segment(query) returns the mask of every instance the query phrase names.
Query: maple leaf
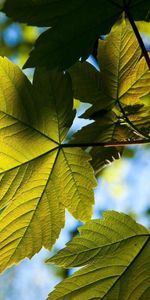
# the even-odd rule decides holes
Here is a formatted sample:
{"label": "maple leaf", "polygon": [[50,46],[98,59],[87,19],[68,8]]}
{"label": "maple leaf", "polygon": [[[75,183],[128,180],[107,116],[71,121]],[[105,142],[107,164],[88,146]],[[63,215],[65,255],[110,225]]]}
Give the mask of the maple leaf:
{"label": "maple leaf", "polygon": [[49,26],[50,28],[43,33],[38,39],[35,45],[35,49],[30,53],[30,57],[24,67],[45,66],[53,69],[54,67],[58,66],[62,69],[66,69],[74,63],[81,57],[85,59],[91,54],[95,41],[101,34],[105,34],[109,32],[112,26],[117,20],[126,7],[130,12],[135,20],[145,19],[146,16],[150,7],[149,0],[134,0],[130,1],[116,0],[115,1],[109,0],[62,0],[55,1],[51,0],[43,0],[45,1],[37,0],[33,1],[27,0],[23,1],[17,0],[6,0],[4,4],[3,11],[9,16],[14,18],[14,20],[25,22],[31,25],[42,26]]}
{"label": "maple leaf", "polygon": [[101,220],[92,220],[79,228],[80,236],[75,237],[72,241],[67,244],[65,248],[59,251],[54,257],[50,258],[47,262],[56,264],[67,268],[78,267],[82,267],[79,271],[75,272],[74,275],[57,285],[54,291],[48,297],[49,300],[74,299],[72,300],[80,299],[84,300],[97,299],[124,299],[122,300],[132,299],[137,300],[148,299],[150,288],[149,290],[150,271],[149,264],[150,242],[150,234],[148,230],[134,221],[128,216],[122,213],[111,211],[104,212],[104,218]]}
{"label": "maple leaf", "polygon": [[[126,19],[122,19],[119,23],[115,24],[107,38],[99,41],[98,56],[98,60],[100,67],[99,78],[96,70],[96,77],[92,77],[96,85],[98,81],[99,83],[96,94],[96,88],[93,89],[93,99],[92,96],[92,86],[94,86],[93,82],[89,85],[89,89],[91,89],[90,100],[89,102],[93,104],[81,117],[93,119],[96,121],[95,122],[83,128],[78,132],[75,135],[73,142],[82,142],[86,143],[89,139],[89,135],[96,142],[117,142],[126,141],[130,139],[134,141],[141,138],[145,139],[149,139],[150,129],[150,120],[149,116],[150,110],[149,106],[144,105],[144,101],[140,98],[150,93],[150,71],[143,56],[141,59],[141,51],[135,36],[129,23]],[[82,63],[80,62],[70,68],[69,72],[72,79],[73,88],[76,92],[76,98],[84,102],[88,102],[88,96],[84,92],[85,76],[90,78],[91,71],[86,62]],[[80,81],[77,79],[79,75]]]}
{"label": "maple leaf", "polygon": [[19,68],[5,58],[0,58],[0,74],[1,78],[0,85],[0,161],[0,205],[2,212],[0,215],[0,271],[21,260],[26,257],[30,258],[43,247],[50,249],[59,235],[61,229],[64,225],[64,216],[66,207],[77,219],[84,220],[89,219],[92,213],[93,195],[92,189],[96,183],[91,165],[89,164],[90,156],[80,148],[74,149],[70,147],[63,148],[63,142],[74,118],[72,91],[69,75],[58,72],[49,72],[43,69],[36,70],[34,77],[33,86]]}

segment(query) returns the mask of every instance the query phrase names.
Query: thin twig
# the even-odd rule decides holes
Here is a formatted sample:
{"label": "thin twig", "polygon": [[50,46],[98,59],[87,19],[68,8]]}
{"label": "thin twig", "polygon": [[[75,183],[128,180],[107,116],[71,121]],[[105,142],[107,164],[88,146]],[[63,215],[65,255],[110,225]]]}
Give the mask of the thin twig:
{"label": "thin twig", "polygon": [[142,51],[143,56],[144,56],[147,63],[149,70],[150,68],[150,59],[147,51],[144,44],[139,32],[132,16],[130,13],[129,8],[125,0],[124,1],[124,10],[126,14],[134,32],[139,43],[140,47]]}
{"label": "thin twig", "polygon": [[65,148],[69,148],[86,147],[106,147],[104,148],[113,147],[121,147],[125,146],[134,145],[146,144],[150,143],[150,139],[144,140],[134,140],[114,142],[106,143],[108,142],[101,142],[103,143],[99,142],[79,143],[61,144],[60,147]]}

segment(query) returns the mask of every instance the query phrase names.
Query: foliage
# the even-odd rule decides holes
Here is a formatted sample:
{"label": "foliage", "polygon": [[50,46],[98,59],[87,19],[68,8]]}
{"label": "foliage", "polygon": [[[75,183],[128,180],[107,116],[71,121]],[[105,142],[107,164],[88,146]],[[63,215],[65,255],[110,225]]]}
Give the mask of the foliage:
{"label": "foliage", "polygon": [[51,293],[48,299],[112,299],[132,299],[136,300],[143,299],[148,299],[150,290],[149,282],[150,272],[149,263],[150,255],[149,251],[150,245],[150,235],[147,229],[136,223],[132,219],[126,215],[111,211],[104,214],[104,220],[93,220],[86,223],[80,230],[80,236],[75,238],[67,244],[66,248],[62,250],[55,256],[47,261],[66,267],[79,267],[84,266],[72,276],[57,286],[55,291]]}
{"label": "foliage", "polygon": [[31,52],[29,60],[25,65],[25,67],[41,66],[48,66],[53,69],[57,65],[62,69],[67,68],[71,65],[78,59],[81,57],[84,59],[88,57],[92,50],[95,39],[99,37],[99,35],[107,33],[124,10],[129,10],[136,20],[141,20],[145,17],[150,7],[149,0],[134,0],[130,1],[118,0],[113,1],[107,0],[107,5],[105,0],[66,0],[62,2],[62,0],[55,1],[51,0],[39,1],[32,1],[28,0],[24,1],[14,0],[7,0],[4,6],[3,11],[9,16],[13,17],[15,20],[38,26],[48,26],[52,27],[42,34],[36,42],[35,49]]}
{"label": "foliage", "polygon": [[[0,252],[1,262],[1,271],[14,262],[18,262],[25,257],[30,257],[41,249],[42,245],[50,249],[59,235],[60,230],[64,225],[64,219],[65,207],[67,207],[74,216],[84,221],[88,220],[92,214],[91,205],[94,202],[92,188],[95,184],[92,168],[88,162],[90,157],[80,149],[64,148],[58,147],[64,139],[74,117],[74,112],[72,109],[72,92],[68,80],[68,76],[61,73],[54,73],[46,72],[43,77],[43,70],[37,70],[34,77],[33,87],[20,70],[6,59],[1,58],[0,65],[0,74],[3,79],[1,82],[0,129],[1,147],[0,167],[1,173],[1,208],[6,208],[0,216],[1,222]],[[38,227],[40,231],[36,231]]]}
{"label": "foliage", "polygon": [[[81,236],[74,239],[61,251],[53,258],[47,261],[68,267],[84,267],[58,286],[54,292],[49,295],[49,299],[124,299],[145,300],[149,298],[150,287],[148,283],[150,278],[149,233],[145,228],[137,224],[128,216],[114,212],[106,212],[103,220],[90,220],[94,201],[93,189],[96,184],[95,175],[110,161],[120,158],[124,146],[130,144],[145,144],[150,142],[150,103],[149,99],[150,91],[150,60],[133,19],[138,20],[148,15],[149,1],[106,1],[86,1],[36,0],[32,1],[6,0],[2,11],[16,20],[32,25],[52,27],[46,31],[38,38],[25,67],[36,67],[32,84],[20,69],[6,58],[0,58],[0,140],[1,144],[0,159],[0,263],[0,270],[2,271],[26,257],[30,258],[43,247],[50,250],[59,236],[60,231],[64,225],[66,208],[75,218],[88,222],[81,228]],[[90,103],[91,107],[80,117],[94,120],[93,122],[74,134],[69,141],[67,134],[75,118],[74,98],[86,103]],[[100,70],[97,70],[87,62],[76,61],[80,58],[86,59],[93,49],[93,45],[100,34],[107,34],[106,39],[98,41],[97,58]],[[126,282],[126,288],[122,285]]]}

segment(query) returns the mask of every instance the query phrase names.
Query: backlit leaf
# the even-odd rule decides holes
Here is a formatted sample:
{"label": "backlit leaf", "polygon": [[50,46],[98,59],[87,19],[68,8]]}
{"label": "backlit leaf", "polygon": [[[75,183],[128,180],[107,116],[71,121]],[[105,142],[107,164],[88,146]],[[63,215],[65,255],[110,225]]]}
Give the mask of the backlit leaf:
{"label": "backlit leaf", "polygon": [[86,143],[90,140],[91,143],[97,142],[101,143],[105,145],[106,144],[116,143],[116,145],[124,141],[124,142],[130,140],[132,141],[140,139],[128,126],[120,124],[119,120],[117,118],[113,113],[110,112],[106,114],[106,115],[95,122],[88,125],[84,127],[76,133],[75,132],[74,136],[72,140],[72,143]]}
{"label": "backlit leaf", "polygon": [[150,235],[147,229],[133,221],[129,216],[112,211],[104,213],[104,219],[100,220],[92,220],[79,229],[81,235],[76,237],[67,244],[66,248],[62,249],[53,257],[47,261],[67,268],[74,267],[82,267],[79,271],[75,272],[74,275],[60,283],[48,297],[49,300],[74,299],[72,300],[80,299],[84,300],[97,299],[105,299],[110,300],[114,299],[123,300],[132,299],[137,300],[148,299],[149,295],[150,267]]}
{"label": "backlit leaf", "polygon": [[123,147],[103,147],[93,147],[90,152],[92,159],[91,163],[96,175],[100,173],[101,170],[105,167],[109,165],[116,160],[120,158],[123,152]]}
{"label": "backlit leaf", "polygon": [[49,72],[43,69],[36,70],[34,78],[33,86],[19,69],[5,58],[0,58],[0,75],[1,79],[0,84],[0,206],[3,210],[0,216],[0,271],[21,260],[26,257],[30,258],[44,246],[50,250],[58,237],[61,229],[64,225],[64,215],[66,207],[76,218],[82,220],[88,220],[92,214],[93,194],[92,189],[96,183],[93,174],[92,166],[89,164],[90,156],[80,149],[63,148],[62,143],[74,118],[72,91],[69,76],[65,74],[57,72]]}
{"label": "backlit leaf", "polygon": [[[75,136],[74,142],[79,142],[82,138],[86,143],[90,135],[91,135],[93,141],[105,142],[120,141],[127,141],[128,139],[137,140],[141,137],[147,139],[149,138],[150,130],[150,107],[145,105],[143,100],[140,98],[150,93],[150,72],[144,58],[141,58],[141,53],[135,36],[129,23],[126,19],[122,19],[119,23],[115,24],[110,33],[105,40],[99,40],[98,59],[100,66],[99,76],[101,81],[101,84],[97,90],[100,98],[95,100],[96,89],[93,90],[93,105],[81,116],[87,118],[94,119],[95,123],[89,125],[78,132]],[[80,63],[80,68],[72,66],[70,75],[73,76],[73,86],[74,90],[78,91],[78,82],[74,80],[74,76],[78,77],[78,73],[81,78],[79,86],[82,91],[82,83],[85,79],[81,77],[86,71],[86,65]],[[81,97],[81,93],[79,92],[75,94],[79,100]],[[84,102],[88,101],[88,96],[84,93]],[[91,90],[91,100],[92,98],[92,88]],[[74,74],[74,67],[75,68],[75,76]]]}

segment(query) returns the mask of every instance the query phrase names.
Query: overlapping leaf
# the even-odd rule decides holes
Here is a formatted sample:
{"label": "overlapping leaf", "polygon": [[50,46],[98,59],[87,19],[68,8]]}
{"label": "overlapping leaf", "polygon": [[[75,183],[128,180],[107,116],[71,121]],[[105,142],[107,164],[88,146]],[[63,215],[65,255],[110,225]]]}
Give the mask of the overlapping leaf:
{"label": "overlapping leaf", "polygon": [[126,126],[124,125],[120,125],[120,123],[116,117],[115,114],[109,112],[106,116],[102,117],[98,120],[97,121],[86,126],[75,134],[72,143],[83,143],[87,144],[90,139],[91,144],[93,142],[99,142],[105,146],[105,144],[107,145],[115,143],[118,144],[124,141],[124,142],[128,140],[133,140],[134,141],[136,137],[135,133]]}
{"label": "overlapping leaf", "polygon": [[147,229],[133,221],[129,216],[112,211],[104,213],[104,219],[100,220],[93,220],[89,222],[80,229],[80,236],[75,237],[72,241],[67,244],[66,248],[59,251],[57,255],[56,255],[47,261],[67,268],[74,267],[83,267],[72,276],[60,283],[52,293],[48,297],[49,300],[64,299],[83,300],[98,299],[110,300],[114,299],[123,300],[131,299],[138,300],[145,300],[149,298],[150,286],[149,287],[150,277],[150,235]]}
{"label": "overlapping leaf", "polygon": [[0,272],[12,264],[18,262],[25,257],[31,258],[43,246],[50,249],[59,235],[60,231],[64,224],[64,213],[66,207],[77,219],[86,220],[90,218],[92,211],[91,207],[93,203],[93,193],[92,189],[95,184],[92,168],[88,162],[90,158],[82,149],[63,148],[61,145],[72,122],[75,114],[72,108],[73,104],[71,84],[70,79],[67,74],[56,72],[49,72],[43,69],[36,70],[33,86],[18,68],[5,58],[0,58],[0,75],[1,79],[0,84],[0,205],[3,210],[0,216]]}
{"label": "overlapping leaf", "polygon": [[96,70],[94,66],[87,62],[77,62],[73,67],[69,68],[69,70],[68,71],[71,77],[73,89],[74,98],[79,99],[80,101],[93,104],[94,103],[96,104],[99,100],[101,96],[101,87],[102,83],[101,81],[100,72]]}
{"label": "overlapping leaf", "polygon": [[126,122],[132,127],[131,122],[135,130],[134,125],[137,126],[137,134],[142,135],[142,129],[140,125],[136,120],[141,119],[141,123],[145,121],[145,126],[149,127],[150,123],[150,117],[148,123],[145,117],[149,117],[149,109],[146,109],[147,115],[144,111],[143,102],[139,99],[150,92],[150,71],[143,56],[141,59],[141,52],[138,43],[130,25],[126,20],[122,20],[122,21],[119,27],[117,26],[113,28],[106,41],[100,41],[98,51],[98,59],[101,67],[102,77],[102,84],[104,93],[113,99],[116,106],[114,109],[115,112],[117,105],[119,109]]}
{"label": "overlapping leaf", "polygon": [[[58,0],[32,1],[6,0],[3,10],[7,15],[13,17],[15,20],[25,22],[32,25],[45,26],[53,26],[40,36],[36,43],[35,48],[31,53],[30,57],[25,66],[27,67],[38,66],[47,66],[51,68],[58,66],[62,69],[65,69],[74,63],[79,57],[86,58],[92,52],[93,44],[100,34],[107,34],[124,9],[124,1],[117,0],[113,1],[109,0],[62,0]],[[136,0],[126,1],[129,10],[133,17],[138,20],[145,19],[146,16],[150,7],[149,0],[140,1]]]}
{"label": "overlapping leaf", "polygon": [[[115,25],[112,29],[106,40],[100,41],[98,51],[98,60],[100,64],[101,71],[99,76],[101,81],[101,84],[97,90],[99,93],[99,99],[95,99],[95,88],[93,92],[93,106],[88,111],[83,114],[83,117],[94,119],[97,121],[82,129],[75,136],[74,142],[80,142],[81,140],[88,141],[91,134],[93,141],[106,142],[110,143],[112,142],[127,141],[128,139],[137,140],[141,137],[147,139],[149,138],[150,130],[150,107],[144,105],[144,103],[140,98],[150,92],[150,72],[144,58],[140,58],[141,54],[136,38],[133,33],[129,23],[123,19],[120,23]],[[73,72],[74,66],[71,69],[70,75],[72,76],[73,88],[79,93],[76,93],[76,98],[83,100],[79,91],[82,87],[82,83],[85,79],[81,77],[82,74],[87,73],[86,63],[80,63],[80,67],[76,66]],[[81,80],[78,88],[76,85],[78,84],[76,78],[79,73]],[[92,88],[90,97],[92,98]],[[86,102],[86,94],[84,100]]]}
{"label": "overlapping leaf", "polygon": [[123,153],[124,148],[120,146],[121,147],[93,147],[90,152],[92,159],[91,163],[94,170],[95,171],[95,175],[99,175],[102,169],[107,166],[114,162],[116,160],[120,159],[120,158]]}

